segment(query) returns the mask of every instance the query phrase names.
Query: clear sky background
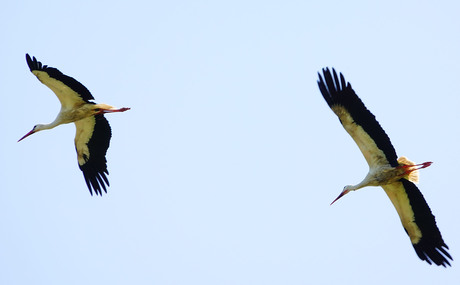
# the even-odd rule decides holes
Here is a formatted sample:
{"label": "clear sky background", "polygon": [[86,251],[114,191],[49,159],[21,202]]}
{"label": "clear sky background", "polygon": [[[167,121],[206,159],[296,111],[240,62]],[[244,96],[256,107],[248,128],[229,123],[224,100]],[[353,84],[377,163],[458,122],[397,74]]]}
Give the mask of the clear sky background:
{"label": "clear sky background", "polygon": [[[460,5],[455,1],[82,1],[5,1],[0,12],[2,62],[0,92],[2,100],[0,154],[1,167],[0,216],[0,284],[428,284],[459,284],[460,226],[458,172],[459,151]],[[350,194],[332,206],[328,205],[346,185],[362,181],[369,168],[359,150],[325,102],[317,88],[317,72],[326,66],[334,67],[344,75],[387,132],[398,153],[418,162],[433,161],[433,165],[422,171],[419,184],[454,259],[452,268],[433,267],[418,259],[389,199],[381,188],[370,187]],[[129,112],[107,115],[114,135],[107,155],[111,188],[103,197],[90,195],[77,164],[74,142],[74,124],[39,133],[17,143],[35,124],[52,122],[61,107],[55,95],[29,72],[25,59],[25,52],[79,80],[92,92],[97,102],[132,108]]]}

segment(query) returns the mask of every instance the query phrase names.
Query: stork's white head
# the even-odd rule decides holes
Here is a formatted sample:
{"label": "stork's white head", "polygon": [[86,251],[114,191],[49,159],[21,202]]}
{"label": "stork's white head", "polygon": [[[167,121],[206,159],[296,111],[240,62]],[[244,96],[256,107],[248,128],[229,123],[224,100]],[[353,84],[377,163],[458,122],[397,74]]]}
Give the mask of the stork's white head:
{"label": "stork's white head", "polygon": [[40,124],[38,124],[34,126],[33,129],[21,138],[18,141],[18,142],[35,133],[42,130],[46,129],[46,125]]}
{"label": "stork's white head", "polygon": [[343,189],[343,190],[339,195],[330,205],[331,205],[341,198],[342,197],[347,194],[351,191],[355,190],[352,185],[346,185]]}

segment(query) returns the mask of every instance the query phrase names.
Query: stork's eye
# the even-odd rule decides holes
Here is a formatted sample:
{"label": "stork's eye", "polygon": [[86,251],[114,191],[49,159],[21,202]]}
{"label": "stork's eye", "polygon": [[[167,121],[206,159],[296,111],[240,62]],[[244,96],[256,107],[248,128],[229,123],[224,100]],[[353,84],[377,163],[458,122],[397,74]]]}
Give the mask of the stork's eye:
{"label": "stork's eye", "polygon": [[102,109],[99,108],[94,109],[95,112],[98,112]]}

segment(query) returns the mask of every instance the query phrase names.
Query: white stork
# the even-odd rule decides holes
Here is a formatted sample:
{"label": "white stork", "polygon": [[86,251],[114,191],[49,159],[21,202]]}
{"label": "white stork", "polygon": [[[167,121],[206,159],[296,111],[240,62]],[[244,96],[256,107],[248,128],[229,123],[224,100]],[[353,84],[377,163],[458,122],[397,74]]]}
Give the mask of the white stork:
{"label": "white stork", "polygon": [[337,115],[345,130],[349,133],[360,149],[369,165],[369,172],[362,182],[355,185],[348,185],[344,187],[343,191],[331,204],[348,193],[367,186],[381,186],[392,202],[419,258],[429,263],[443,266],[450,265],[448,258],[453,260],[447,251],[448,247],[443,240],[440,232],[436,224],[435,218],[421,193],[413,182],[418,182],[418,169],[424,168],[432,164],[430,162],[415,164],[404,157],[397,158],[396,152],[387,135],[375,118],[355,93],[350,83],[346,82],[342,73],[339,78],[333,68],[332,73],[327,69],[323,69],[324,81],[320,73],[318,83],[320,91],[331,109]]}
{"label": "white stork", "polygon": [[111,128],[104,116],[105,113],[122,112],[129,110],[131,108],[122,108],[118,109],[105,104],[96,104],[90,101],[94,99],[86,87],[73,78],[63,74],[58,69],[47,66],[26,54],[26,60],[31,72],[45,85],[51,89],[57,96],[61,104],[61,109],[55,120],[49,124],[38,124],[34,126],[32,130],[22,137],[18,142],[22,140],[30,135],[43,130],[51,129],[59,125],[74,122],[76,127],[75,145],[77,153],[78,163],[80,168],[83,173],[89,192],[93,195],[92,189],[98,195],[102,195],[102,188],[107,194],[106,185],[109,186],[109,182],[106,176],[108,173],[105,156],[110,143],[111,135]]}

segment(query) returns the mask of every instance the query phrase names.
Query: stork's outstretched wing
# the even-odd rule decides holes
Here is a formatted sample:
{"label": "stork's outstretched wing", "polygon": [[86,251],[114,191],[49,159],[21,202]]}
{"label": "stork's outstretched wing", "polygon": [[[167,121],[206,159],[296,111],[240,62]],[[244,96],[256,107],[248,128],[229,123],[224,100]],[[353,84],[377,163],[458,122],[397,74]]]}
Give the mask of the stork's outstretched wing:
{"label": "stork's outstretched wing", "polygon": [[79,166],[84,176],[86,183],[91,194],[93,189],[96,194],[102,195],[102,188],[106,193],[106,185],[109,186],[109,182],[106,176],[108,174],[106,156],[107,149],[109,148],[111,136],[111,129],[109,124],[103,115],[96,115],[75,122],[76,128],[75,144],[77,152]]}
{"label": "stork's outstretched wing", "polygon": [[320,90],[324,98],[329,106],[338,117],[343,126],[357,144],[364,156],[370,166],[376,165],[389,164],[394,167],[398,165],[396,152],[389,138],[372,113],[368,110],[360,99],[355,93],[350,84],[345,81],[344,76],[340,73],[340,80],[334,69],[330,72],[328,68],[323,69],[324,81],[320,73],[318,84]]}
{"label": "stork's outstretched wing", "polygon": [[71,109],[75,106],[90,102],[90,100],[94,99],[89,90],[79,82],[73,78],[64,74],[57,69],[43,64],[34,57],[32,58],[26,53],[26,60],[31,72],[45,85],[51,89],[56,94],[64,109]]}
{"label": "stork's outstretched wing", "polygon": [[[398,166],[397,156],[388,136],[376,120],[374,115],[369,111],[355,93],[350,84],[345,81],[344,76],[340,73],[340,80],[333,68],[331,73],[327,67],[323,71],[324,81],[320,73],[318,84],[323,97],[339,119],[345,129],[355,141],[363,154],[371,169],[378,169],[384,165]],[[405,179],[390,184],[380,183],[397,210],[404,228],[409,236],[417,254],[422,260],[444,266],[450,265],[448,259],[452,259],[447,251],[448,247],[444,242],[429,207],[415,184]]]}
{"label": "stork's outstretched wing", "polygon": [[415,184],[405,179],[402,179],[398,182],[382,186],[396,209],[406,232],[409,236],[416,252],[419,258],[431,264],[433,262],[437,265],[441,265],[445,267],[450,264],[448,259],[453,259],[447,251],[448,247],[443,240],[440,232],[436,224],[435,218],[431,211],[422,194]]}

